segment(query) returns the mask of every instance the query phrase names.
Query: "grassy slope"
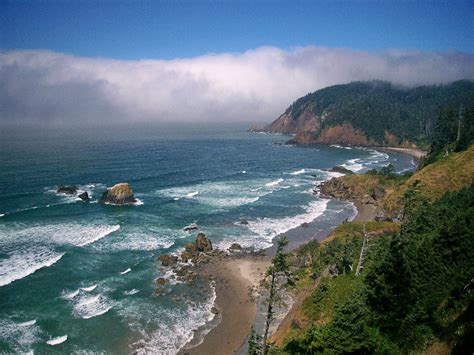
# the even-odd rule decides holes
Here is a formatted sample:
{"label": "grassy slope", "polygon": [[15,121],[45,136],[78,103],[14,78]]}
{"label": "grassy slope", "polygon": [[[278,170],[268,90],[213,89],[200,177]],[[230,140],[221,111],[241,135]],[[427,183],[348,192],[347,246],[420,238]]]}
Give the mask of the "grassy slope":
{"label": "grassy slope", "polygon": [[394,186],[388,190],[384,202],[384,206],[387,211],[391,212],[400,207],[401,202],[401,198],[407,189],[417,180],[421,182],[420,188],[420,192],[423,197],[432,202],[439,199],[448,191],[457,191],[468,185],[474,183],[474,144],[468,149],[460,153],[450,153],[447,157],[443,157],[434,163],[427,166],[417,172],[400,186]]}
{"label": "grassy slope", "polygon": [[[434,201],[440,198],[446,191],[457,191],[466,186],[474,183],[474,145],[462,153],[453,153],[422,169],[414,174],[409,178],[388,179],[378,175],[360,174],[349,175],[341,178],[358,195],[370,194],[371,190],[378,185],[382,185],[386,190],[386,195],[381,199],[387,210],[392,211],[401,208],[401,198],[406,190],[417,180],[421,181],[420,193],[429,201]],[[319,286],[304,301],[301,308],[296,311],[291,327],[280,329],[278,339],[272,339],[276,345],[280,346],[301,334],[309,328],[311,324],[324,325],[331,320],[335,305],[340,304],[356,294],[362,285],[362,278],[357,278],[352,272],[335,278],[325,276],[321,277]],[[340,249],[342,245],[348,244],[357,239],[356,247],[351,252],[352,268],[355,269],[360,251],[363,227],[364,223],[358,222],[350,222],[339,226],[320,244],[321,253],[328,248],[334,247]],[[371,236],[371,247],[367,256],[366,263],[370,266],[371,260],[377,258],[377,246],[382,246],[389,239],[384,237],[398,232],[400,224],[391,222],[374,222],[365,223],[366,232]],[[300,284],[308,285],[310,272],[306,269],[300,273],[304,276]],[[445,348],[445,344],[439,343],[436,344]],[[331,260],[327,260],[328,265]]]}

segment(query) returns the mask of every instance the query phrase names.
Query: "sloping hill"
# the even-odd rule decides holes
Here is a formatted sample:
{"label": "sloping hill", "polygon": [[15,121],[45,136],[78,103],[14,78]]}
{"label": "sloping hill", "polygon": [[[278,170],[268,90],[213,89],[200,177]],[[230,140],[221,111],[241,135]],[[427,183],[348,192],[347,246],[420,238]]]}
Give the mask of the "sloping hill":
{"label": "sloping hill", "polygon": [[356,82],[328,87],[307,95],[297,100],[275,121],[263,128],[263,131],[277,133],[296,134],[294,141],[301,144],[311,144],[316,143],[366,146],[383,145],[411,147],[415,144],[423,146],[432,132],[438,115],[442,107],[461,105],[468,106],[474,104],[474,82],[463,80],[448,85],[432,86],[423,86],[415,88],[405,88],[382,81]]}

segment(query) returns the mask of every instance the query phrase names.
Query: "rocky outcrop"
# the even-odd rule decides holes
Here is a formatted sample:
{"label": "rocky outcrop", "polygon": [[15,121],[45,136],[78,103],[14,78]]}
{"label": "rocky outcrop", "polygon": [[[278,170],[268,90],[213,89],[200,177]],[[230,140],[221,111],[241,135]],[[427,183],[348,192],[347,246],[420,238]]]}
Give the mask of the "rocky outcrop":
{"label": "rocky outcrop", "polygon": [[137,201],[134,197],[133,192],[131,188],[128,183],[119,183],[107,189],[102,195],[99,201],[101,203],[107,203],[120,205],[127,204],[135,203]]}
{"label": "rocky outcrop", "polygon": [[78,187],[76,186],[70,185],[72,186],[66,186],[62,185],[57,189],[57,193],[67,194],[68,195],[75,195],[78,191]]}
{"label": "rocky outcrop", "polygon": [[84,201],[86,202],[90,200],[90,198],[87,192],[85,191],[81,193],[78,195],[78,199],[79,198]]}
{"label": "rocky outcrop", "polygon": [[80,191],[78,187],[73,185],[68,186],[60,185],[56,192],[60,194],[64,194],[78,197],[79,198],[83,201],[87,202],[91,199],[86,191]]}
{"label": "rocky outcrop", "polygon": [[303,145],[326,144],[328,145],[335,144],[346,146],[370,146],[377,145],[375,141],[370,140],[363,132],[355,128],[349,123],[328,127],[319,132],[312,131],[306,132],[300,132],[292,139],[287,143],[292,144]]}
{"label": "rocky outcrop", "polygon": [[162,266],[166,266],[166,267],[175,265],[178,261],[178,257],[173,255],[165,254],[159,256],[159,261],[161,262]]}
{"label": "rocky outcrop", "polygon": [[197,235],[196,242],[196,246],[197,250],[203,252],[207,252],[212,250],[212,244],[210,240],[210,239],[207,238],[204,233],[200,233]]}
{"label": "rocky outcrop", "polygon": [[243,250],[241,245],[237,243],[234,243],[227,249],[232,252],[239,251]]}
{"label": "rocky outcrop", "polygon": [[344,174],[347,175],[353,174],[353,171],[352,171],[341,166],[335,166],[328,171],[333,172]]}

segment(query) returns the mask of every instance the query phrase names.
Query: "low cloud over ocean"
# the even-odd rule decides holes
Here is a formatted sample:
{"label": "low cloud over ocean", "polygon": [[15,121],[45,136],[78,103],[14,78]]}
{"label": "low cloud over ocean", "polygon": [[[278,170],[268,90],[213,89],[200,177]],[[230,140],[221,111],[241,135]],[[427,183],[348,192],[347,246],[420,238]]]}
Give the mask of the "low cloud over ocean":
{"label": "low cloud over ocean", "polygon": [[279,115],[292,101],[305,94],[327,86],[359,80],[381,79],[408,86],[445,83],[461,79],[474,79],[474,54],[458,52],[429,52],[398,50],[389,50],[382,52],[370,52],[309,46],[288,51],[273,47],[263,47],[241,53],[228,53],[212,54],[186,59],[162,60],[120,60],[80,57],[48,51],[0,51],[0,124],[20,123],[67,124],[72,122],[82,124],[126,122],[214,121],[270,121]]}

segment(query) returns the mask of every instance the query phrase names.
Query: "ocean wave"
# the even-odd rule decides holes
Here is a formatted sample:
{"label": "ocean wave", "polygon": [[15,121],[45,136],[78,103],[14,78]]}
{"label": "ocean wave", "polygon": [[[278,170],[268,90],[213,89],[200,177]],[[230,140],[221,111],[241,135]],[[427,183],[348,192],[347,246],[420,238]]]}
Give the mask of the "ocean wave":
{"label": "ocean wave", "polygon": [[80,289],[84,291],[89,292],[93,291],[98,285],[99,284],[94,284],[94,285],[87,287],[81,287]]}
{"label": "ocean wave", "polygon": [[300,170],[295,171],[289,174],[293,175],[300,175],[306,173],[306,170],[304,169],[300,169],[302,170]]}
{"label": "ocean wave", "polygon": [[4,344],[8,344],[11,350],[7,352],[26,353],[32,352],[31,348],[33,344],[40,342],[40,338],[42,334],[42,331],[36,323],[36,320],[26,321],[28,322],[18,323],[7,318],[0,319],[0,338]]}
{"label": "ocean wave", "polygon": [[132,295],[136,294],[136,293],[140,292],[140,291],[136,289],[132,289],[130,290],[124,291],[124,294],[129,296]]}
{"label": "ocean wave", "polygon": [[80,247],[86,246],[95,242],[103,238],[120,229],[120,225],[86,225],[71,223],[65,224],[55,224],[43,225],[27,226],[20,224],[16,224],[0,227],[0,244],[11,242],[12,243],[18,240],[25,242],[31,241],[37,243],[52,243],[60,245],[68,244]]}
{"label": "ocean wave", "polygon": [[53,346],[58,345],[67,341],[68,337],[67,335],[66,335],[58,337],[54,338],[53,338],[47,341],[47,344]]}
{"label": "ocean wave", "polygon": [[276,180],[265,184],[266,187],[273,187],[279,185],[282,181],[283,183],[284,179],[280,178]]}
{"label": "ocean wave", "polygon": [[101,294],[93,296],[83,296],[74,302],[73,309],[73,314],[77,317],[88,319],[102,315],[106,313],[113,308],[114,304],[110,299]]}
{"label": "ocean wave", "polygon": [[143,230],[124,231],[119,238],[115,238],[112,240],[94,246],[95,249],[99,251],[109,252],[111,250],[143,250],[150,251],[171,248],[177,239],[185,238],[185,232],[181,231],[174,231],[166,228],[158,231],[153,231],[149,229]]}
{"label": "ocean wave", "polygon": [[62,258],[66,254],[56,252],[44,247],[35,248],[31,247],[32,248],[17,250],[8,257],[8,258],[0,260],[0,286],[5,286],[16,280],[22,279],[30,275],[43,268],[50,267]]}
{"label": "ocean wave", "polygon": [[336,144],[332,144],[334,145],[329,145],[332,147],[342,149],[352,150],[353,148],[351,147],[338,145]]}
{"label": "ocean wave", "polygon": [[349,160],[345,163],[341,165],[343,167],[349,170],[356,172],[362,170],[364,167],[362,163],[362,160],[358,158],[354,159],[351,159]]}
{"label": "ocean wave", "polygon": [[155,193],[177,201],[190,199],[199,203],[210,206],[220,208],[231,208],[254,203],[258,201],[263,196],[271,193],[275,190],[264,186],[268,183],[268,179],[254,179],[256,180],[219,182],[207,182],[191,186],[170,188],[156,191]]}
{"label": "ocean wave", "polygon": [[127,269],[119,273],[122,275],[124,275],[130,272],[131,270],[131,268],[127,268]]}
{"label": "ocean wave", "polygon": [[278,219],[279,218],[263,218],[248,222],[247,228],[267,241],[272,242],[273,238],[279,235],[297,227],[304,223],[308,223],[320,216],[326,211],[329,200],[327,199],[318,199],[303,207],[306,212],[295,216],[290,216]]}
{"label": "ocean wave", "polygon": [[[174,310],[176,311],[167,310],[160,313],[162,320],[157,326],[156,330],[152,332],[146,332],[143,328],[137,329],[141,334],[143,338],[130,345],[133,352],[139,354],[159,353],[160,354],[174,354],[179,352],[186,344],[192,340],[195,335],[195,330],[201,328],[213,320],[215,316],[211,311],[216,299],[215,285],[211,283],[211,294],[209,298],[202,302],[188,302],[186,310],[182,311]],[[198,345],[202,340],[202,338],[209,330],[200,333],[200,338],[197,342]]]}
{"label": "ocean wave", "polygon": [[135,198],[136,201],[133,203],[132,204],[132,205],[137,206],[145,205],[144,204],[144,203],[141,199]]}
{"label": "ocean wave", "polygon": [[26,327],[36,324],[36,319],[35,319],[21,323],[18,324],[19,327]]}

